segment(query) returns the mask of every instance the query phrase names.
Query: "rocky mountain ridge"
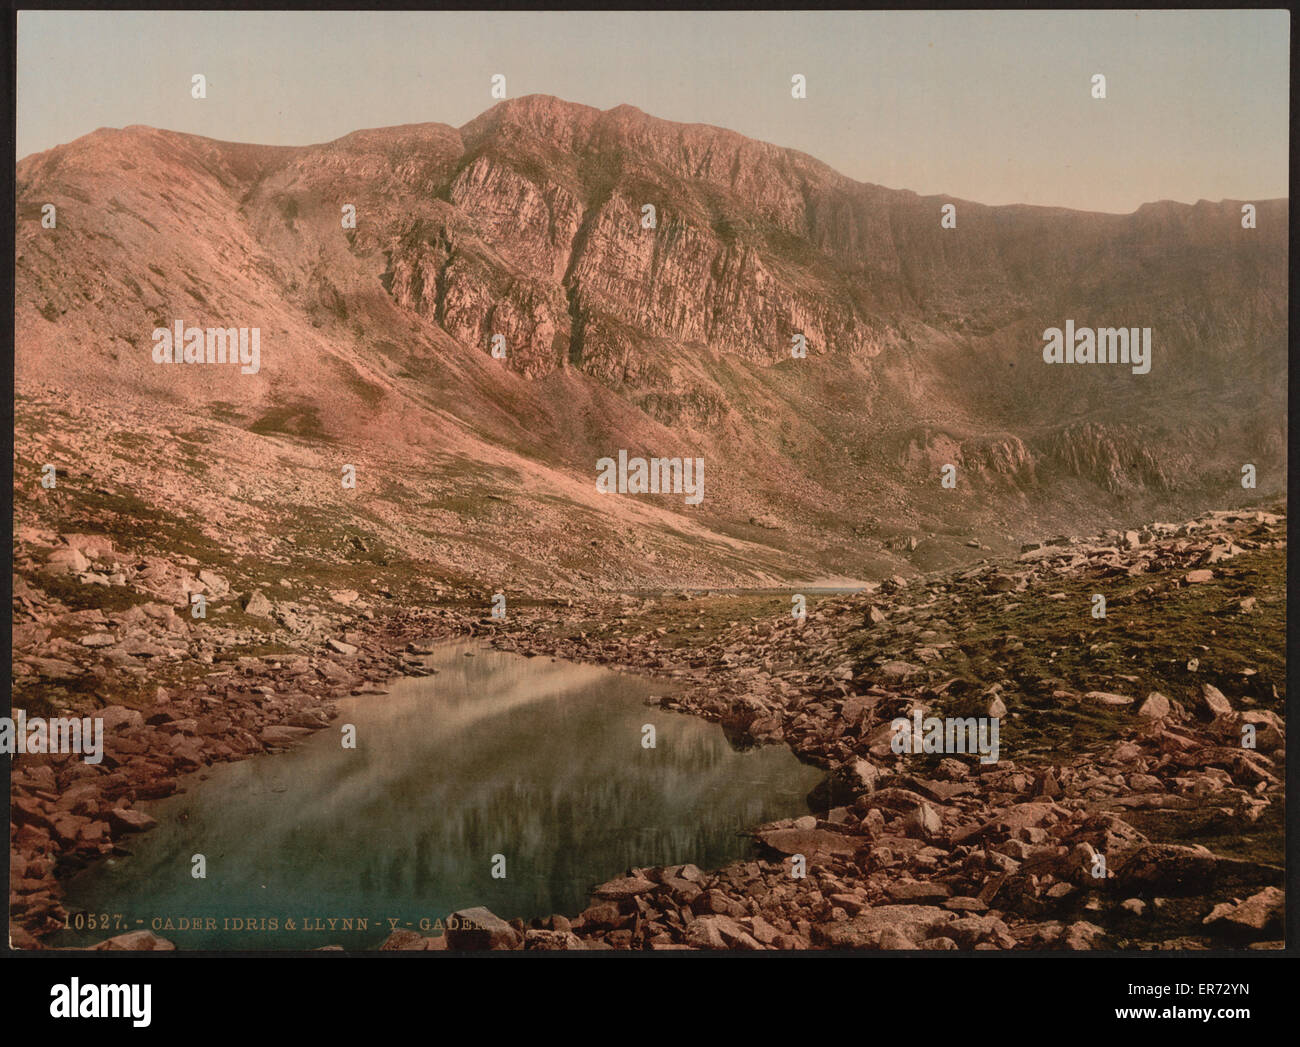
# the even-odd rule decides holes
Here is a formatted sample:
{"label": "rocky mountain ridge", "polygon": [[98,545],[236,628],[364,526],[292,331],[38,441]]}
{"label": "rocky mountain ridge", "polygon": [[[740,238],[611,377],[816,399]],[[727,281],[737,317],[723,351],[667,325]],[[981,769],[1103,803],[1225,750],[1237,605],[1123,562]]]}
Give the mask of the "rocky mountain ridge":
{"label": "rocky mountain ridge", "polygon": [[[604,112],[537,95],[501,103],[460,129],[429,123],[359,132],[317,147],[255,147],[146,128],[106,129],[18,163],[17,380],[20,393],[173,404],[200,417],[283,438],[455,452],[472,460],[509,461],[545,486],[550,469],[589,484],[594,461],[619,448],[649,455],[702,455],[710,464],[710,491],[700,511],[664,505],[719,535],[739,533],[784,555],[796,543],[827,570],[859,577],[959,560],[971,534],[1003,551],[1044,530],[1129,524],[1217,504],[1239,485],[1241,465],[1257,465],[1261,493],[1280,491],[1285,473],[1286,201],[1257,201],[1257,228],[1242,229],[1239,201],[1150,204],[1127,216],[1028,207],[992,207],[854,182],[807,156],[715,128],[660,121],[626,105]],[[1041,362],[1042,330],[1065,323],[1144,326],[1156,331],[1151,374],[1110,366],[1052,367]],[[263,369],[155,366],[148,334],[180,317],[192,325],[261,326]],[[890,544],[899,533],[929,535],[930,548],[901,559]],[[430,454],[428,483],[442,488],[448,474]],[[957,489],[939,488],[942,465],[958,466]],[[42,229],[40,207],[57,204],[58,227]],[[956,205],[957,228],[940,228],[942,204]],[[808,358],[791,358],[793,335],[807,338]],[[505,336],[505,360],[489,355],[496,334]],[[356,207],[356,228],[341,224],[343,205]]]}

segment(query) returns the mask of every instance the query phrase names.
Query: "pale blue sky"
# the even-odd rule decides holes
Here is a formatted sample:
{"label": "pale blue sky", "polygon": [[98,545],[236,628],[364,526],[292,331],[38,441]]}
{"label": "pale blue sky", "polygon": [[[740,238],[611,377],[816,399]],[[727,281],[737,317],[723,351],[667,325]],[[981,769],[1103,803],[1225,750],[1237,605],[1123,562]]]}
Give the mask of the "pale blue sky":
{"label": "pale blue sky", "polygon": [[[540,92],[605,109],[626,102],[665,119],[714,124],[809,153],[859,181],[997,204],[1021,202],[1127,213],[1148,200],[1261,199],[1287,195],[1289,15],[1288,11],[963,12],[379,13],[20,11],[18,25],[17,156],[72,140],[99,127],[144,124],[240,142],[296,145],[327,141],[361,128],[432,120],[458,126],[490,107],[489,78],[504,72],[511,97]],[[790,76],[807,75],[808,99],[791,99]],[[1091,99],[1090,77],[1106,74],[1108,99]],[[189,97],[193,73],[208,77],[207,99]]]}

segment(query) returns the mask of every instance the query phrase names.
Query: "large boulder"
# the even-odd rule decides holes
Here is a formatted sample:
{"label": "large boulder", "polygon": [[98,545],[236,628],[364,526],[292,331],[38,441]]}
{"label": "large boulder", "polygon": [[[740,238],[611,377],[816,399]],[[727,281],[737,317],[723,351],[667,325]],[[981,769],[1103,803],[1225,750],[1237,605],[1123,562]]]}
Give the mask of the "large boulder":
{"label": "large boulder", "polygon": [[243,608],[246,614],[256,617],[271,617],[273,606],[269,599],[259,591],[253,591],[246,600]]}
{"label": "large boulder", "polygon": [[57,548],[47,556],[47,564],[56,570],[66,573],[79,574],[89,569],[90,561],[77,549],[65,546]]}
{"label": "large boulder", "polygon": [[108,811],[107,818],[110,825],[119,832],[140,832],[150,830],[158,824],[156,820],[143,812],[130,808],[113,808]]}
{"label": "large boulder", "polygon": [[1230,715],[1233,711],[1231,704],[1225,695],[1217,688],[1210,684],[1206,683],[1201,686],[1202,702],[1212,715],[1216,717]]}
{"label": "large boulder", "polygon": [[1204,924],[1225,924],[1240,930],[1262,932],[1274,924],[1281,924],[1285,902],[1285,892],[1280,888],[1270,886],[1240,902],[1228,902],[1217,904],[1203,920]]}
{"label": "large boulder", "polygon": [[106,732],[122,728],[132,729],[144,726],[144,717],[140,711],[119,705],[113,705],[104,708],[97,715],[102,720],[103,728]]}
{"label": "large boulder", "polygon": [[510,925],[484,907],[476,907],[455,912],[448,920],[446,935],[448,948],[454,950],[486,950],[499,949],[512,950],[521,948],[523,943],[520,934]]}
{"label": "large boulder", "polygon": [[607,901],[624,901],[652,891],[658,886],[651,881],[639,876],[631,876],[611,880],[597,887],[593,893],[593,897]]}
{"label": "large boulder", "polygon": [[820,853],[834,855],[851,856],[859,850],[863,841],[825,830],[818,829],[808,830],[790,828],[762,831],[757,834],[757,838],[762,845],[779,853],[787,855],[801,854],[807,856]]}

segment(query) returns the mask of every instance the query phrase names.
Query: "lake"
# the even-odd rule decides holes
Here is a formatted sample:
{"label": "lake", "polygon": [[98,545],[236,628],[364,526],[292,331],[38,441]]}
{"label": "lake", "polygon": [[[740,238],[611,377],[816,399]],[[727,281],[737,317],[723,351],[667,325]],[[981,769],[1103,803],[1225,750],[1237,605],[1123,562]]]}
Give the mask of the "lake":
{"label": "lake", "polygon": [[[126,930],[151,929],[185,949],[374,948],[396,927],[438,934],[434,922],[461,908],[484,905],[503,919],[577,914],[588,905],[590,888],[633,867],[693,862],[706,870],[753,853],[744,831],[766,821],[809,813],[805,797],[823,775],[781,746],[735,750],[719,725],[644,704],[671,685],[595,667],[493,651],[475,641],[447,644],[424,660],[437,675],[395,681],[387,694],[344,699],[339,719],[290,752],[215,766],[186,792],[140,806],[160,822],[156,830],[124,840],[133,855],[100,860],[67,882],[66,910],[121,914],[122,923],[111,932],[64,930],[50,945],[84,945]],[[356,727],[356,749],[342,747],[343,724]],[[206,859],[206,879],[190,875],[195,854]],[[655,727],[655,748],[643,747],[645,724]]]}

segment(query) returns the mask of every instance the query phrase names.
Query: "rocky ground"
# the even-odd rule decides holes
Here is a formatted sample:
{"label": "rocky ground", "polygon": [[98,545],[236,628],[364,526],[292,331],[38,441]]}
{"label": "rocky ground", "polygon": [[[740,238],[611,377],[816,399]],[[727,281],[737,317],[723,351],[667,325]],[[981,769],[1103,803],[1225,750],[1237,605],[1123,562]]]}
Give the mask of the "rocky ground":
{"label": "rocky ground", "polygon": [[[381,563],[364,589],[266,583],[183,556],[121,551],[130,539],[17,527],[14,600],[15,703],[33,714],[92,713],[105,719],[105,760],[96,767],[75,756],[29,755],[15,759],[11,808],[12,944],[31,949],[63,924],[60,878],[101,855],[128,852],[130,835],[153,825],[138,804],[196,784],[209,764],[285,748],[331,722],[335,697],[382,692],[385,680],[424,671],[422,654],[440,638],[478,634],[502,649],[592,662],[673,680],[663,704],[720,721],[736,745],[783,743],[828,772],[802,819],[755,828],[756,857],[708,873],[690,865],[636,870],[597,888],[586,911],[527,923],[470,910],[462,928],[433,939],[398,931],[384,949],[831,948],[1280,948],[1285,707],[1285,506],[1273,506],[1026,548],[1019,556],[913,579],[894,578],[853,596],[809,596],[806,619],[792,618],[789,594],[668,593],[512,601],[504,623],[486,616],[486,607],[431,585],[421,599],[395,598]],[[891,752],[891,720],[919,708],[927,714],[1001,717],[1000,760]],[[147,932],[108,940],[101,948],[168,948]],[[1092,618],[1093,593],[1107,596],[1107,618]],[[206,597],[206,619],[188,613],[193,593]],[[1242,746],[1244,726],[1254,727],[1255,748]],[[793,855],[806,859],[806,876],[797,878]]]}

